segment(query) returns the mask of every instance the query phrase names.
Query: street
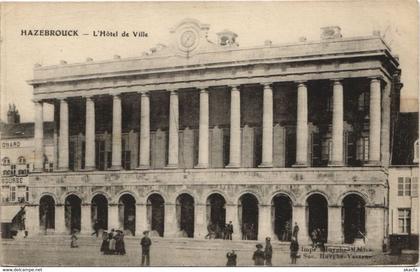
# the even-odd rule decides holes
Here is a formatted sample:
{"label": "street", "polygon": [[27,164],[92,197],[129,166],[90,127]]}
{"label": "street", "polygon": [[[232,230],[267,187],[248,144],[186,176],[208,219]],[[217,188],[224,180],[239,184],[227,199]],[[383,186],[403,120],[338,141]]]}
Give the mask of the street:
{"label": "street", "polygon": [[[70,241],[69,237],[55,238],[48,238],[44,237],[39,239],[17,240],[2,240],[2,265],[33,266],[141,266],[141,251],[138,238],[125,239],[127,255],[123,256],[111,255],[103,255],[99,250],[102,240],[91,237],[83,237],[79,239],[79,248],[70,248]],[[151,265],[156,266],[225,266],[227,250],[235,249],[238,256],[238,266],[253,266],[252,255],[255,248],[256,241],[245,241],[203,240],[199,241],[186,239],[170,240],[154,238],[151,250]],[[380,252],[371,252],[367,254],[350,254],[322,253],[317,252],[301,252],[301,257],[297,260],[297,265],[304,266],[352,266],[410,264],[416,262],[417,255],[406,255],[396,256],[386,255]],[[273,243],[274,252],[272,261],[274,266],[290,266],[288,244],[284,245]]]}

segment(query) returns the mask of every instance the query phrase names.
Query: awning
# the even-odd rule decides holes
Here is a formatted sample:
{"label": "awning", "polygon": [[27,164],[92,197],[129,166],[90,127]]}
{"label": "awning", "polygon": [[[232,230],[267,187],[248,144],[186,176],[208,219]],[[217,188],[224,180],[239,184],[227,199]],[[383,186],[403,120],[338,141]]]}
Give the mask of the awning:
{"label": "awning", "polygon": [[11,205],[9,206],[0,206],[0,209],[1,223],[11,223],[14,217],[22,210],[20,206]]}

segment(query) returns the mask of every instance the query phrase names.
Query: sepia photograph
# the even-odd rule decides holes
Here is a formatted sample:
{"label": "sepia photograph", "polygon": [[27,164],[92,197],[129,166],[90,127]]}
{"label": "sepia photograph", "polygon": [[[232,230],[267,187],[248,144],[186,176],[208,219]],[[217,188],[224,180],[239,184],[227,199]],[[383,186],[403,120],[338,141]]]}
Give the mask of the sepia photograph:
{"label": "sepia photograph", "polygon": [[418,187],[419,165],[419,37],[418,4],[415,0],[315,1],[100,2],[0,2],[0,157],[1,189],[0,214],[1,222],[0,263],[3,271],[22,271],[15,268],[49,269],[92,267],[199,267],[354,267],[393,266],[417,270],[419,246]]}

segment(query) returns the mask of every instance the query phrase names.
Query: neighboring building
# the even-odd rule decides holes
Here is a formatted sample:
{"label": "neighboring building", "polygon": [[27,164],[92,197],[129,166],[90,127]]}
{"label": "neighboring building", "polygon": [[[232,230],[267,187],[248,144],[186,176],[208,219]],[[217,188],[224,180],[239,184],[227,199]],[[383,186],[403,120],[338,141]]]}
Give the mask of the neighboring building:
{"label": "neighboring building", "polygon": [[[14,104],[9,106],[8,114],[8,124],[0,123],[1,137],[0,139],[1,143],[1,164],[0,168],[1,174],[1,198],[0,205],[1,213],[2,233],[3,237],[9,236],[10,231],[16,231],[24,228],[24,216],[23,209],[29,200],[29,192],[28,187],[29,173],[33,170],[34,160],[34,123],[20,123],[20,116]],[[54,166],[54,147],[53,122],[45,123],[44,151],[45,150],[43,165],[45,171],[52,171]]]}
{"label": "neighboring building", "polygon": [[418,112],[414,113],[400,113],[398,119],[398,125],[394,140],[394,144],[392,160],[392,165],[389,169],[389,195],[390,199],[389,212],[389,232],[391,236],[391,241],[400,243],[404,248],[418,249],[419,226],[418,209],[419,202],[418,195],[419,159],[419,125]]}
{"label": "neighboring building", "polygon": [[[311,42],[302,39],[296,44],[276,45],[268,41],[254,48],[239,48],[236,34],[230,31],[218,32],[218,42],[207,41],[209,26],[188,18],[171,29],[171,43],[167,46],[159,44],[143,57],[94,62],[89,58],[86,63],[34,67],[34,79],[28,82],[33,86],[35,104],[34,171],[29,177],[29,203],[26,207],[26,227],[30,233],[68,233],[75,228],[89,234],[97,219],[103,228],[122,228],[129,234],[140,235],[145,228],[160,236],[205,238],[208,225],[218,231],[228,220],[234,223],[234,239],[262,239],[267,236],[282,240],[290,240],[290,226],[297,221],[300,228],[299,241],[305,245],[314,229],[324,230],[327,242],[334,244],[366,243],[371,248],[380,249],[388,235],[388,173],[392,135],[395,125],[401,87],[398,61],[377,32],[367,37],[342,38],[339,27],[322,28],[321,41]],[[57,168],[53,173],[43,172],[47,141],[42,114],[44,102],[55,105],[55,121]]]}

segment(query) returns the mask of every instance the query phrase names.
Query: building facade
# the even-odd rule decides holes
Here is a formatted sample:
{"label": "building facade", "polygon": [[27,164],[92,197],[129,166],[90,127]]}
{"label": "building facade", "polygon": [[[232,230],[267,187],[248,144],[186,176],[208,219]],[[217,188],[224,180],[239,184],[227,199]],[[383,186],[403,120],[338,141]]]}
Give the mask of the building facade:
{"label": "building facade", "polygon": [[[234,224],[233,239],[262,239],[268,235],[277,240],[289,240],[291,227],[296,221],[300,228],[300,241],[309,243],[311,233],[317,229],[323,230],[327,243],[338,244],[366,243],[370,248],[381,248],[388,232],[388,168],[390,164],[390,150],[395,113],[399,111],[400,75],[398,61],[377,32],[367,37],[342,38],[339,26],[321,29],[321,41],[310,42],[303,38],[298,43],[279,45],[266,41],[258,47],[239,48],[236,34],[227,30],[218,33],[217,42],[208,41],[209,26],[192,19],[186,19],[171,29],[169,45],[159,44],[140,57],[123,59],[118,56],[109,61],[95,62],[88,57],[86,63],[46,66],[35,65],[33,79],[28,82],[33,86],[35,107],[34,169],[29,178],[30,200],[26,210],[26,220],[29,233],[69,233],[73,228],[89,234],[95,221],[103,228],[123,228],[128,234],[139,235],[147,228],[158,236],[204,238],[210,226],[221,229],[228,220]],[[53,173],[43,172],[43,106],[46,102],[55,105],[55,133],[59,136],[56,150],[57,166]]]}

